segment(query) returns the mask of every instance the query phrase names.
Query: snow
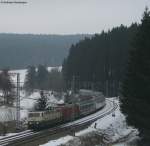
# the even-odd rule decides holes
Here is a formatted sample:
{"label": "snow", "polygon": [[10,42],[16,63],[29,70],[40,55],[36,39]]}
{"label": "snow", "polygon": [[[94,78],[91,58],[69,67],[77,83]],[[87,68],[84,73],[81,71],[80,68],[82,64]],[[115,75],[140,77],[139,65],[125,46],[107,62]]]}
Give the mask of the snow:
{"label": "snow", "polygon": [[[30,95],[29,96],[24,93],[20,92],[22,93],[21,96],[22,96],[21,103],[21,108],[31,110],[33,109],[35,104],[37,101],[41,96],[40,95],[40,91],[35,91]],[[48,106],[56,105],[57,104],[65,102],[61,99],[62,100],[57,100],[56,98],[52,93],[51,95],[51,91],[47,91],[46,94],[48,101]]]}
{"label": "snow", "polygon": [[[112,143],[118,141],[126,136],[128,140],[129,140],[134,137],[136,138],[139,133],[138,130],[133,127],[131,127],[126,124],[126,120],[124,115],[121,113],[120,109],[120,105],[119,100],[115,98],[111,98],[111,100],[115,100],[115,101],[119,106],[115,112],[115,116],[112,116],[112,114],[108,115],[103,118],[98,120],[95,122],[88,128],[89,130],[86,129],[87,132],[92,132],[90,131],[96,130],[99,135],[104,137],[107,138],[107,142],[111,142]],[[96,122],[96,129],[94,128],[95,124]],[[81,133],[83,132],[84,134],[83,130]],[[79,135],[81,135],[80,132]],[[77,134],[78,136],[78,133]]]}
{"label": "snow", "polygon": [[[34,92],[30,95],[29,96],[25,95],[22,91],[21,94],[21,99],[20,103],[21,107],[20,115],[21,120],[27,119],[28,117],[28,112],[34,108],[35,103],[36,103],[38,98],[40,98],[40,93],[36,91],[37,92]],[[0,122],[9,121],[17,120],[16,119],[16,109],[15,107],[11,107],[1,106],[0,109]],[[49,106],[56,105],[58,103],[62,103],[65,101],[61,100],[60,101],[56,99],[54,95],[50,95],[49,94],[48,99]]]}
{"label": "snow", "polygon": [[16,109],[12,107],[8,107],[2,106],[0,108],[0,121],[3,122],[7,121],[11,121],[15,120],[16,116],[15,112],[16,114]]}
{"label": "snow", "polygon": [[113,146],[125,146],[125,144],[124,143],[121,143],[112,145]]}
{"label": "snow", "polygon": [[[109,143],[113,143],[118,142],[121,140],[127,142],[125,141],[129,141],[135,137],[136,138],[139,133],[137,129],[134,128],[127,125],[126,123],[125,116],[121,113],[120,108],[120,106],[119,106],[118,107],[115,112],[115,116],[112,116],[112,114],[110,114],[106,116],[101,119],[99,119],[90,126],[86,129],[76,133],[75,134],[76,137],[74,137],[73,139],[71,136],[71,140],[76,140],[76,138],[77,137],[84,136],[85,136],[89,133],[96,132],[100,137],[104,137],[106,138],[104,142]],[[62,144],[66,144],[66,146],[68,142],[68,145],[70,140],[69,140],[68,136],[66,137],[64,137],[57,140],[52,140],[46,144],[41,146],[59,146]],[[119,100],[116,98],[112,98],[108,100],[114,100],[116,104],[120,105]],[[124,146],[124,143],[119,143],[114,145],[112,146]],[[95,124],[96,122],[96,127],[95,129]],[[77,146],[77,145],[78,144],[74,145]],[[67,143],[66,141],[67,138]]]}
{"label": "snow", "polygon": [[[114,118],[111,114],[103,118],[96,121],[97,125],[96,128],[98,132],[100,135],[104,135],[106,136],[108,141],[113,142],[114,142],[125,137],[129,135],[129,139],[128,140],[131,138],[135,137],[139,134],[138,130],[133,127],[128,126],[126,122],[125,116],[121,113],[120,108],[120,106],[117,109],[114,114],[115,114],[115,116]],[[115,102],[117,102],[119,106],[120,105],[119,100],[115,99]],[[90,126],[94,127],[95,122]]]}
{"label": "snow", "polygon": [[62,66],[57,66],[59,67],[49,67],[47,68],[49,72],[50,71],[53,69],[58,69],[58,71],[61,71],[62,70]]}
{"label": "snow", "polygon": [[48,98],[48,102],[49,104],[53,103],[57,104],[58,102],[58,101],[53,94],[50,94],[46,97]]}
{"label": "snow", "polygon": [[[25,91],[22,90],[20,93],[21,100],[20,103],[21,109],[20,113],[21,117],[21,120],[27,119],[28,118],[28,114],[29,110],[31,110],[33,109],[35,104],[40,97],[40,93],[39,92],[41,91],[34,91],[31,95],[27,95],[25,92]],[[16,108],[12,107],[7,107],[3,106],[3,108],[1,105],[0,110],[0,122],[9,121],[15,120],[16,118]],[[17,75],[15,74],[19,73],[20,75],[20,80],[21,84],[20,84],[22,87],[25,80],[25,78],[27,71],[27,69],[22,69],[18,70],[12,70],[8,72],[12,73],[11,78],[14,83],[16,83],[17,79]],[[49,105],[60,103],[61,103],[65,102],[61,99],[62,100],[57,100],[54,95],[51,94],[51,91],[48,91],[49,94],[47,94]],[[60,72],[62,68],[61,66],[59,67],[48,67],[48,71],[52,71],[51,70],[56,68],[56,70],[57,68]],[[0,96],[2,93],[3,92],[0,92]]]}
{"label": "snow", "polygon": [[73,139],[73,137],[68,135],[68,136],[63,137],[56,140],[53,140],[46,144],[42,145],[39,146],[57,146],[61,144],[64,144],[69,141]]}
{"label": "snow", "polygon": [[[112,114],[106,116],[101,119],[100,119],[95,122],[90,126],[86,129],[76,133],[75,135],[79,137],[85,135],[94,131],[95,132],[96,131],[98,135],[106,137],[108,143],[109,142],[114,142],[125,137],[128,137],[124,140],[129,140],[132,138],[137,136],[138,134],[138,130],[132,127],[130,127],[126,124],[125,117],[122,113],[121,114],[120,108],[119,106],[116,111],[115,112],[115,117],[112,116]],[[21,91],[21,120],[23,120],[27,118],[28,116],[28,111],[32,109],[34,106],[38,98],[40,98],[40,93],[37,91],[34,92],[30,95],[26,95],[24,91]],[[11,121],[16,119],[16,109],[14,108],[2,106],[0,108],[0,121],[4,122],[5,121]],[[46,144],[42,145],[43,146],[57,146],[61,144],[64,144],[71,140],[77,140],[73,137],[68,135],[68,136],[63,137],[56,140],[52,140]],[[48,101],[50,105],[60,103],[58,104],[65,102],[61,99],[62,100],[57,100],[53,94],[49,91],[47,95],[48,99]],[[23,82],[25,81],[26,71],[28,70],[24,69],[22,70],[14,70],[9,72],[14,73],[20,73],[20,81]],[[108,100],[113,100],[119,105],[119,100],[116,98],[112,98]],[[12,79],[15,83],[16,81],[16,76],[12,76]],[[55,67],[48,67],[48,69],[49,71]],[[115,146],[122,146],[122,144],[117,144],[119,145],[112,145]],[[95,124],[97,122],[96,129],[94,128]],[[61,66],[57,69],[61,70]]]}
{"label": "snow", "polygon": [[10,137],[8,136],[13,136],[19,133],[9,133],[4,136],[0,136],[0,139]]}
{"label": "snow", "polygon": [[[18,70],[12,70],[8,72],[16,74],[19,73],[20,75],[20,81],[23,86],[23,82],[25,81],[25,77],[27,72],[27,69],[20,69]],[[57,66],[59,67],[49,67],[47,68],[49,72],[53,69],[58,69],[60,72],[62,70],[62,66]],[[17,80],[17,76],[16,75],[12,75],[12,79],[15,83]]]}
{"label": "snow", "polygon": [[41,98],[40,97],[40,93],[36,91],[37,92],[34,92],[30,95],[26,95],[25,92],[21,92],[21,99],[20,104],[21,108],[26,109],[27,109],[31,110],[34,106],[37,101],[37,99]]}
{"label": "snow", "polygon": [[[25,92],[22,91],[21,94],[21,103],[20,101],[21,109],[22,109],[21,112],[21,120],[27,119],[28,117],[28,112],[34,109],[34,107],[37,102],[37,101],[40,97],[40,91],[36,91],[34,92],[30,95],[26,95]],[[56,99],[56,98],[52,93],[51,95],[51,91],[47,91],[47,95],[46,93],[48,100],[48,106],[54,106],[59,103],[61,102],[62,103],[65,101],[61,100],[60,101]]]}
{"label": "snow", "polygon": [[26,69],[21,69],[19,70],[14,70],[8,71],[13,74],[15,74],[11,76],[14,83],[15,82],[17,81],[17,75],[14,75],[18,73],[20,74],[20,81],[22,86],[25,80],[25,78],[27,71]]}
{"label": "snow", "polygon": [[[16,120],[16,108],[14,107],[7,107],[3,106],[1,107],[0,108],[0,122],[5,122],[12,121]],[[28,110],[26,109],[21,109],[20,113],[21,117],[20,116],[21,120],[22,120],[26,119],[28,116]]]}

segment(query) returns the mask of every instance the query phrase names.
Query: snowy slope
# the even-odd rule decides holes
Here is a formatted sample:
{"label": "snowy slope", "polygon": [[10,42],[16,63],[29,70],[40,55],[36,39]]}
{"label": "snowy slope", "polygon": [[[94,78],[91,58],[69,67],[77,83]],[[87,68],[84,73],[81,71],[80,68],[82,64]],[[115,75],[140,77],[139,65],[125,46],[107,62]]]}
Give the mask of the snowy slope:
{"label": "snowy slope", "polygon": [[[80,143],[74,145],[72,141],[73,138],[75,140],[74,141],[78,140],[75,138],[78,137],[79,137],[78,141],[79,139],[80,141],[80,137],[84,136],[85,138],[89,133],[91,134],[96,132],[96,133],[99,137],[103,137],[105,139],[103,139],[105,143],[111,143],[118,142],[121,140],[127,142],[125,141],[129,141],[135,137],[136,139],[139,131],[137,130],[132,127],[130,127],[126,124],[125,117],[121,112],[119,106],[118,108],[115,112],[115,117],[112,116],[112,114],[106,116],[101,119],[100,119],[95,122],[90,126],[86,129],[76,133],[76,137],[69,136],[64,137],[57,140],[53,140],[42,146],[59,146],[62,144],[66,143],[66,146],[69,145],[76,146],[80,146],[81,141]],[[116,146],[124,146],[124,143],[119,143],[121,144],[113,145]],[[118,99],[114,98],[115,102],[119,104],[119,103]],[[95,129],[95,124],[96,122],[96,127]],[[71,143],[70,141],[71,139]]]}
{"label": "snowy slope", "polygon": [[[98,135],[103,135],[105,137],[105,141],[112,143],[120,140],[125,137],[127,137],[127,138],[126,139],[130,140],[130,138],[136,137],[138,134],[138,130],[134,128],[127,125],[126,123],[125,116],[121,113],[120,108],[119,106],[118,109],[115,112],[115,117],[114,117],[111,115],[109,115],[105,117],[102,119],[98,120],[94,123],[91,125],[93,128],[95,123],[97,124],[96,128],[98,133],[100,134]],[[118,104],[119,105],[119,101],[117,100],[115,100]],[[128,137],[126,136],[130,136]]]}
{"label": "snowy slope", "polygon": [[53,140],[47,143],[48,144],[40,145],[43,146],[61,146],[59,145],[64,144],[68,142],[68,141],[73,139],[73,137],[68,135],[68,136],[63,137],[56,140]]}

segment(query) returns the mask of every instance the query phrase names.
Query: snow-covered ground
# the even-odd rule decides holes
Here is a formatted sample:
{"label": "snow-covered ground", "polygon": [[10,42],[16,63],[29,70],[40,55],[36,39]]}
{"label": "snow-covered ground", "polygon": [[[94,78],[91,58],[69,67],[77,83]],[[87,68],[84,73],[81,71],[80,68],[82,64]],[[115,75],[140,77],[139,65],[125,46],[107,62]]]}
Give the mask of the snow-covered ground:
{"label": "snow-covered ground", "polygon": [[[27,118],[28,116],[28,111],[32,110],[34,107],[37,101],[40,97],[40,95],[39,91],[36,91],[34,92],[30,95],[26,95],[24,91],[21,91],[21,99],[20,103],[21,109],[20,113],[21,115],[21,120],[23,120]],[[0,122],[9,121],[15,120],[16,118],[16,109],[15,107],[11,107],[1,106],[0,109]],[[63,100],[58,100],[54,95],[51,94],[47,95],[48,99],[49,106],[50,105],[54,105],[58,103],[63,103]]]}
{"label": "snow-covered ground", "polygon": [[[37,101],[40,97],[40,91],[36,91],[31,94],[32,95],[27,96],[25,93],[25,92],[21,94],[22,96],[20,104],[21,106],[21,120],[23,120],[27,118],[28,116],[28,112],[33,109],[35,105],[37,102]],[[52,95],[50,90],[46,95],[47,95],[48,101],[48,106],[55,106],[55,105],[60,103],[64,103],[64,101],[62,99],[58,100],[53,94]]]}
{"label": "snow-covered ground", "polygon": [[[24,92],[26,91],[21,91],[20,95],[21,97],[20,105],[21,107],[21,113],[20,111],[21,116],[21,120],[23,120],[27,118],[28,116],[28,111],[32,109],[33,109],[34,106],[37,101],[38,98],[40,98],[40,94],[39,91],[36,91],[31,94],[32,95],[28,95]],[[16,108],[12,108],[4,106],[1,106],[0,109],[0,122],[9,121],[15,120],[16,118]],[[14,74],[14,75],[12,74],[11,77],[14,83],[15,82],[16,84],[17,78],[16,74],[19,73],[20,75],[20,80],[22,87],[25,80],[25,78],[27,71],[27,69],[23,69],[21,70],[11,70],[10,73],[15,73]],[[49,104],[63,103],[63,100],[57,100],[54,95],[52,95],[50,91],[49,91],[47,95]],[[62,67],[61,66],[59,67],[48,67],[48,71],[52,71],[51,70],[56,68],[61,71]],[[1,95],[1,91],[0,93]]]}
{"label": "snow-covered ground", "polygon": [[[126,124],[125,117],[121,112],[119,107],[115,112],[115,117],[112,116],[112,114],[106,116],[101,119],[100,119],[95,122],[90,126],[86,129],[76,133],[76,137],[71,136],[69,135],[56,140],[53,140],[42,146],[58,146],[62,144],[66,145],[69,144],[70,141],[75,141],[76,145],[76,146],[80,146],[80,139],[77,140],[77,137],[81,138],[80,137],[88,135],[89,133],[96,132],[97,134],[98,135],[104,139],[105,139],[105,142],[115,142],[120,140],[124,140],[122,139],[125,138],[125,141],[130,141],[130,140],[138,135],[138,131],[132,127],[130,127]],[[35,91],[33,94],[29,95],[25,95],[27,94],[23,91],[21,91],[21,118],[22,120],[27,118],[28,114],[28,111],[32,109],[34,106],[38,98],[40,98],[40,95],[38,91]],[[0,107],[0,121],[8,121],[15,120],[16,118],[16,109],[14,108],[10,108],[3,106],[4,107]],[[48,94],[49,104],[53,104],[63,102],[63,100],[61,100],[59,101],[50,91]],[[12,73],[20,73],[20,78],[21,82],[24,82],[26,73],[26,70],[13,70]],[[115,98],[114,97],[115,103],[116,101],[119,105],[119,100]],[[16,83],[16,76],[13,76],[12,78]],[[53,67],[48,67],[49,72],[52,68]],[[122,144],[118,144],[120,145],[113,145],[116,146],[122,146]],[[96,122],[96,130],[94,127]],[[61,67],[58,68],[61,70]]]}
{"label": "snow-covered ground", "polygon": [[[56,140],[53,140],[47,143],[48,144],[40,145],[43,146],[59,146],[59,145],[67,143],[69,140],[73,140],[74,137],[72,136],[68,136],[70,135],[63,137]],[[76,144],[76,146],[77,146],[77,145]]]}
{"label": "snow-covered ground", "polygon": [[10,107],[1,106],[0,109],[0,122],[11,121],[15,120],[16,118],[16,113],[15,115],[16,111],[16,108]]}
{"label": "snow-covered ground", "polygon": [[[61,139],[49,141],[47,144],[41,145],[44,146],[59,146],[62,144],[66,145],[64,146],[70,145],[74,146],[73,144],[73,141],[77,141],[75,142],[75,146],[79,146],[80,146],[81,142],[81,138],[80,137],[84,136],[84,137],[88,136],[88,134],[96,133],[99,137],[101,137],[103,142],[108,143],[113,143],[118,142],[120,143],[118,144],[113,145],[116,146],[124,146],[124,143],[124,142],[128,142],[134,138],[137,138],[138,134],[138,130],[134,128],[127,125],[125,120],[125,116],[121,113],[120,108],[121,107],[118,107],[114,114],[116,115],[114,116],[112,116],[112,114],[106,116],[101,119],[100,119],[95,122],[90,126],[86,129],[76,133],[75,136],[76,137],[70,136],[68,134],[68,136],[60,138]],[[119,103],[118,99],[114,98],[115,102],[119,105]],[[96,127],[95,129],[95,124],[96,122]],[[123,140],[123,144],[119,142],[122,142]],[[77,136],[78,138],[78,143],[77,140]]]}

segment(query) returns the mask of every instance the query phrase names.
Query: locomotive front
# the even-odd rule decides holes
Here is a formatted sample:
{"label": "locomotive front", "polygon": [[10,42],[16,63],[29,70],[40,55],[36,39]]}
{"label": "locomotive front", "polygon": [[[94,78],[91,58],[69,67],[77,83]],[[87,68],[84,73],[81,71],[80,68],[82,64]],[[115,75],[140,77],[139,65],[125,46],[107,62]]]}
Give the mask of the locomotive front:
{"label": "locomotive front", "polygon": [[62,120],[62,113],[58,110],[51,110],[49,111],[41,111],[29,112],[28,117],[28,128],[31,129],[38,130],[48,127],[53,126],[61,122]]}

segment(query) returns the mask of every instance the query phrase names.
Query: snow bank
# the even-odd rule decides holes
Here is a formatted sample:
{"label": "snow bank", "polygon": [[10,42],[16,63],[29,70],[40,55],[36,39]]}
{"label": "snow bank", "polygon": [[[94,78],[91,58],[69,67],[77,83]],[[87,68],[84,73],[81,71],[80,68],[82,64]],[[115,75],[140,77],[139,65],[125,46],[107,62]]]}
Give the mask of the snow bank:
{"label": "snow bank", "polygon": [[34,92],[30,95],[27,95],[23,92],[21,92],[21,101],[20,102],[21,108],[26,109],[27,109],[31,110],[34,106],[37,101],[37,99],[41,98],[40,97],[40,93],[38,92]]}
{"label": "snow bank", "polygon": [[[118,142],[119,144],[113,146],[122,146],[125,144],[119,142],[129,141],[135,137],[136,139],[138,134],[139,134],[137,129],[132,128],[134,127],[129,127],[126,123],[125,116],[121,113],[120,108],[119,100],[117,98],[113,98],[111,99],[108,100],[114,100],[118,105],[118,107],[114,114],[116,115],[114,116],[111,115],[113,114],[110,114],[106,116],[101,119],[100,119],[93,123],[93,124],[86,129],[76,133],[75,134],[76,137],[72,138],[74,139],[71,138],[72,141],[77,139],[76,138],[77,137],[81,137],[84,136],[84,137],[88,136],[88,135],[93,133],[94,136],[95,132],[98,136],[102,138],[103,142],[108,143],[113,143]],[[69,145],[69,139],[68,142],[64,141],[65,137],[64,138],[53,141],[53,140],[49,142],[45,145],[42,146],[58,146],[62,144],[65,144],[66,146]],[[80,146],[80,143],[79,145],[75,144],[75,146]],[[96,122],[96,127],[95,129],[95,124]],[[66,139],[68,137],[67,135]],[[66,144],[64,143],[66,142]]]}
{"label": "snow bank", "polygon": [[4,136],[0,136],[0,139],[10,137],[8,136],[13,136],[19,133],[8,133]]}
{"label": "snow bank", "polygon": [[98,133],[98,134],[104,137],[104,141],[110,143],[108,142],[112,143],[118,141],[129,140],[134,137],[137,137],[138,133],[139,134],[138,130],[134,128],[127,125],[126,122],[125,116],[121,113],[120,109],[120,105],[119,101],[115,99],[115,101],[118,105],[119,106],[115,112],[116,113],[112,113],[116,115],[114,116],[113,117],[111,113],[110,115],[104,117],[104,118],[98,120],[90,126],[94,128],[96,122],[97,127],[96,125],[96,129]]}
{"label": "snow bank", "polygon": [[40,145],[41,146],[57,146],[61,144],[64,144],[73,139],[73,137],[71,136],[67,136],[60,138],[56,140],[53,140],[47,143],[48,144]]}

